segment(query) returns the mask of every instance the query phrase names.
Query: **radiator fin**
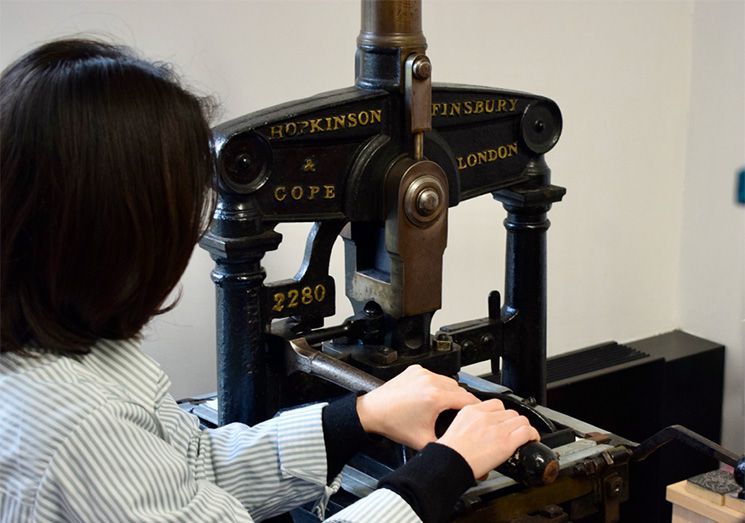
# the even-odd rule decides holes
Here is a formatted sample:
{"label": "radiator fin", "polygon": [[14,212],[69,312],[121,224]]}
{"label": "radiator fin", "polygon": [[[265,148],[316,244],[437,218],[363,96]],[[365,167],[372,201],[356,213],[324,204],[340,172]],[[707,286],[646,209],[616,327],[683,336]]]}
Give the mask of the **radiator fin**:
{"label": "radiator fin", "polygon": [[565,379],[592,372],[598,371],[618,365],[649,357],[648,354],[625,345],[613,342],[582,350],[574,353],[552,357],[547,360],[547,383]]}

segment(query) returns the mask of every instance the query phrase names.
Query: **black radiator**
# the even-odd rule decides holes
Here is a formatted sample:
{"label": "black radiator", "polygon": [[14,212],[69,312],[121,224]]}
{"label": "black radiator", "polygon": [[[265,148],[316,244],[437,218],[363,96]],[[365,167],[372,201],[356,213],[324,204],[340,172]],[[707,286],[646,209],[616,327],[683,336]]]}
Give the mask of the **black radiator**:
{"label": "black radiator", "polygon": [[[677,330],[623,345],[612,341],[547,359],[547,401],[550,408],[570,415],[637,442],[672,424],[681,424],[714,441],[721,441],[722,402],[724,370],[724,346]],[[718,467],[718,462],[700,455],[678,443],[672,443],[647,460],[631,467],[631,500],[622,506],[622,521],[627,522],[670,522],[671,507],[665,500],[665,486]]]}

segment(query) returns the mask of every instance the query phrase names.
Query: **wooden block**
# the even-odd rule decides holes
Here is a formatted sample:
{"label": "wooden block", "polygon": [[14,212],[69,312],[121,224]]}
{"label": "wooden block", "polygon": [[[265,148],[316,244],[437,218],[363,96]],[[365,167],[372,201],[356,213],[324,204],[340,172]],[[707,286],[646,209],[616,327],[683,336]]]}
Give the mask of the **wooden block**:
{"label": "wooden block", "polygon": [[671,518],[671,523],[717,523],[713,519],[700,515],[695,512],[678,505],[674,505],[673,508]]}
{"label": "wooden block", "polygon": [[686,481],[686,489],[692,494],[717,505],[723,506],[725,502],[724,496],[730,492],[739,491],[739,487],[734,480],[732,474],[722,470],[717,470],[694,476]]}
{"label": "wooden block", "polygon": [[[692,518],[683,519],[679,517],[676,522],[702,523],[708,520],[719,523],[745,523],[745,514],[737,510],[722,505],[718,505],[696,496],[689,492],[685,485],[685,480],[667,487],[666,499],[672,503],[674,507],[674,512],[680,507],[695,514],[696,518]],[[679,516],[683,511],[677,510]]]}
{"label": "wooden block", "polygon": [[738,498],[739,490],[737,491],[728,493],[724,496],[725,506],[733,510],[738,511],[745,515],[745,500]]}

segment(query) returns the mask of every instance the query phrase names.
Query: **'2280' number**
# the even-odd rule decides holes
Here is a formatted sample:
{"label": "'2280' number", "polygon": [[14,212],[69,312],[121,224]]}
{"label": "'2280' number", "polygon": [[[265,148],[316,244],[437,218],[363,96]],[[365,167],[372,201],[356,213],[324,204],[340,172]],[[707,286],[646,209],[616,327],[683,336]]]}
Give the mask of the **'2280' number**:
{"label": "'2280' number", "polygon": [[309,305],[315,302],[323,302],[326,296],[326,289],[324,285],[320,284],[313,287],[307,286],[300,289],[291,289],[286,292],[278,292],[273,295],[274,303],[272,310],[277,312],[281,312],[286,308],[290,309],[297,308],[300,304],[305,305]]}

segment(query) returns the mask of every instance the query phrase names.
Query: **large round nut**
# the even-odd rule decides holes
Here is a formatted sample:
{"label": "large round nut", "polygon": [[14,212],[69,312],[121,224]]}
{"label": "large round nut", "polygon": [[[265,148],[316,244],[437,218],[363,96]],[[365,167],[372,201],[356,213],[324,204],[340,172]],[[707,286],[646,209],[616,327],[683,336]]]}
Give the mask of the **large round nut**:
{"label": "large round nut", "polygon": [[423,226],[437,219],[443,211],[445,205],[444,190],[439,180],[434,176],[425,174],[413,180],[407,189],[404,198],[404,211],[411,222],[419,226]]}

